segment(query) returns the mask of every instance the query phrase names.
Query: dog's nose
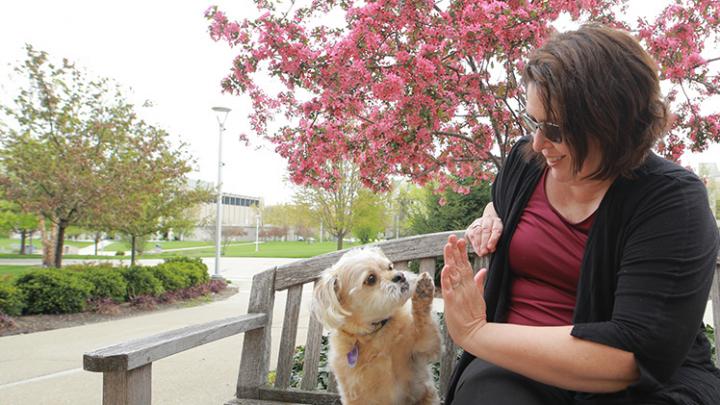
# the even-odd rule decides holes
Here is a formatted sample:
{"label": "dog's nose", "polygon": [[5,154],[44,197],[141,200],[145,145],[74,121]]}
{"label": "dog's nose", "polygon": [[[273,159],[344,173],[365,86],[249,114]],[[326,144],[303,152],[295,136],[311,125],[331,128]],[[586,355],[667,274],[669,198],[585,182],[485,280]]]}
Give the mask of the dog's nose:
{"label": "dog's nose", "polygon": [[406,280],[404,274],[400,273],[399,273],[393,277],[392,282],[396,283],[405,282]]}

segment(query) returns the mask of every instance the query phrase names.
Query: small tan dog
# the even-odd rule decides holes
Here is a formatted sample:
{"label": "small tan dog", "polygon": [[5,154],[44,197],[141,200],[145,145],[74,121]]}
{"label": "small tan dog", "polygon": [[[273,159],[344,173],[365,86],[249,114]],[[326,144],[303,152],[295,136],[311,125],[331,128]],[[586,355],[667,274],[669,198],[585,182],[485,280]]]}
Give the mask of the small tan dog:
{"label": "small tan dog", "polygon": [[[329,363],[337,378],[343,405],[381,405],[440,404],[428,364],[439,357],[441,343],[439,329],[431,314],[434,286],[428,274],[424,273],[418,277],[413,293],[405,272],[394,271],[392,263],[378,247],[350,250],[332,267],[325,270],[314,292],[313,311],[323,325],[331,331]],[[411,305],[407,300],[412,296]]]}

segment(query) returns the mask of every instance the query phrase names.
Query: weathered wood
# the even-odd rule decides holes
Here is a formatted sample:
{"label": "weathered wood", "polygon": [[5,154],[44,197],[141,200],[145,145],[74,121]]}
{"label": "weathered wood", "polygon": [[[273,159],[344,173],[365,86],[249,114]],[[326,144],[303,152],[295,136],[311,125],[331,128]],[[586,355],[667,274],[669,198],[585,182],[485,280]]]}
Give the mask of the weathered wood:
{"label": "weathered wood", "polygon": [[191,326],[103,348],[84,354],[83,359],[84,370],[99,372],[132,370],[166,357],[195,347],[210,342],[243,332],[263,327],[267,321],[265,314],[251,314],[208,322],[204,324]]}
{"label": "weathered wood", "polygon": [[712,302],[713,314],[713,325],[715,333],[716,361],[716,365],[720,366],[720,264],[716,265],[716,269],[710,296]]}
{"label": "weathered wood", "polygon": [[449,335],[444,319],[440,324],[440,328],[442,340],[442,345],[440,365],[440,395],[444,395],[449,385],[452,372],[455,366],[457,359],[456,352],[457,354],[457,347]]}
{"label": "weathered wood", "polygon": [[436,271],[436,258],[426,258],[420,260],[419,268],[419,272],[422,273],[424,272],[429,274],[432,279],[434,279]]}
{"label": "weathered wood", "polygon": [[272,401],[253,399],[241,399],[235,398],[224,404],[225,405],[308,405],[306,404],[292,403],[284,402]]}
{"label": "weathered wood", "polygon": [[395,262],[393,265],[394,270],[401,271],[409,271],[409,262],[407,261],[397,261],[399,262]]}
{"label": "weathered wood", "polygon": [[145,365],[129,371],[108,371],[103,374],[103,405],[151,405],[151,388],[152,364],[149,363]]}
{"label": "weathered wood", "polygon": [[[440,255],[449,235],[454,233],[460,237],[464,237],[464,231],[451,231],[447,232],[415,236],[401,239],[380,242],[372,245],[380,247],[389,259],[394,262],[432,257]],[[314,280],[324,270],[336,262],[348,249],[339,251],[284,265],[277,268],[275,290],[283,290],[293,285],[302,284]],[[467,248],[472,251],[471,245]]]}
{"label": "weathered wood", "polygon": [[275,387],[283,389],[289,386],[297,333],[303,285],[296,285],[288,289],[282,333],[279,350]]}
{"label": "weathered wood", "polygon": [[[309,323],[304,355],[303,376],[301,383],[301,389],[309,391],[314,391],[317,385],[318,371],[321,349],[323,325],[317,320],[315,316],[311,314]],[[316,280],[315,286],[316,288],[318,283]]]}
{"label": "weathered wood", "polygon": [[490,259],[491,255],[486,255],[484,256],[474,256],[473,261],[473,272],[476,273],[481,269],[484,268],[488,268],[489,266]]}
{"label": "weathered wood", "polygon": [[244,338],[240,369],[237,382],[236,397],[241,398],[251,398],[258,399],[258,388],[266,383],[269,367],[271,347],[271,330],[275,291],[273,287],[275,279],[275,268],[257,274],[253,277],[251,293],[248,308],[248,314],[258,313],[267,315],[266,327],[246,332]]}
{"label": "weathered wood", "polygon": [[329,372],[329,378],[328,389],[327,387],[328,392],[337,393],[338,393],[338,385],[337,380],[333,372]]}
{"label": "weathered wood", "polygon": [[260,395],[260,399],[266,400],[290,402],[295,402],[303,404],[324,405],[342,405],[338,394],[324,392],[297,390],[291,389],[285,390],[281,390],[269,387],[261,387],[259,391]]}

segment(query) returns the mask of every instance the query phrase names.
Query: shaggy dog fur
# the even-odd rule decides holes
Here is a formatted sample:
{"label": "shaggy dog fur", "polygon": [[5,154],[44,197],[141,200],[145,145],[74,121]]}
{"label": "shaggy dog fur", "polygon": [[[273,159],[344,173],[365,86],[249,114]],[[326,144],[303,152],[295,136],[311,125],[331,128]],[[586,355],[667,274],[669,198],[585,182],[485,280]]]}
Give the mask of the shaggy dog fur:
{"label": "shaggy dog fur", "polygon": [[416,279],[414,292],[409,279],[414,274],[394,271],[392,262],[377,248],[350,250],[332,267],[324,271],[314,291],[313,311],[323,325],[331,331],[329,362],[338,382],[343,405],[440,404],[428,364],[439,357],[441,343],[439,329],[431,314],[434,286],[428,274],[424,272]]}

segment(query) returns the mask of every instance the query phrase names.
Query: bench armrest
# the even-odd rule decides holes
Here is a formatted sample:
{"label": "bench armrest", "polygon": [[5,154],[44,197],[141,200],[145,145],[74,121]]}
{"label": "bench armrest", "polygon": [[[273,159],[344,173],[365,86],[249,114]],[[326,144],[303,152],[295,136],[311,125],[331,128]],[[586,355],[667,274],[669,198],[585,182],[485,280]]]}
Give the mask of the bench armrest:
{"label": "bench armrest", "polygon": [[262,313],[255,313],[213,321],[203,324],[190,326],[183,328],[106,347],[84,354],[83,359],[84,370],[96,372],[128,371],[151,363],[155,361],[186,350],[233,335],[264,327],[267,323],[267,315]]}

